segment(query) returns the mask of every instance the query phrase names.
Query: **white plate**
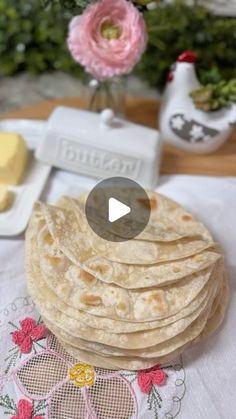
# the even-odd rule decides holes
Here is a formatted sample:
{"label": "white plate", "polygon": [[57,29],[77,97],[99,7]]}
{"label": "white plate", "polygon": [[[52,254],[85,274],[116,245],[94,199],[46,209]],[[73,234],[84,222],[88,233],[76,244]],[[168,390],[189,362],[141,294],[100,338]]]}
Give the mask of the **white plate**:
{"label": "white plate", "polygon": [[39,198],[47,180],[51,169],[51,166],[38,162],[34,157],[34,151],[40,138],[45,134],[46,122],[42,121],[26,120],[18,120],[6,120],[0,122],[0,132],[16,132],[22,135],[26,142],[30,153],[30,156],[28,166],[25,172],[25,177],[20,185],[9,187],[13,197],[13,202],[9,210],[0,213],[0,236],[14,236],[24,232],[31,214],[34,203]]}

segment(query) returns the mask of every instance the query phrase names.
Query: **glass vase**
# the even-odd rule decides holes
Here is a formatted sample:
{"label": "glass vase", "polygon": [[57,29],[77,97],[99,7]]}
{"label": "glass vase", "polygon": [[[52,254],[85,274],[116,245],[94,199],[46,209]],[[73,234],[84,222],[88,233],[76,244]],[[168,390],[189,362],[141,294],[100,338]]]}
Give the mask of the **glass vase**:
{"label": "glass vase", "polygon": [[103,110],[108,108],[113,110],[114,114],[119,117],[124,117],[125,111],[125,99],[126,95],[125,84],[125,79],[120,77],[115,77],[105,81],[101,81],[91,78],[85,82],[83,95],[84,99],[84,105],[85,109],[95,112],[100,112]]}

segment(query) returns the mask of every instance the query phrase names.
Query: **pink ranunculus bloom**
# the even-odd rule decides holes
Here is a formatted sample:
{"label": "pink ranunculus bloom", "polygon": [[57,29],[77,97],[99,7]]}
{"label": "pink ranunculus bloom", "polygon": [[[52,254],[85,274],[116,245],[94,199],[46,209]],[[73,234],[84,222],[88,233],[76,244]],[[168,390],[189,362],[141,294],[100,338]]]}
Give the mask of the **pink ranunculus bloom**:
{"label": "pink ranunculus bloom", "polygon": [[33,342],[38,342],[36,341],[40,340],[45,337],[46,333],[46,329],[45,325],[41,324],[37,324],[35,320],[31,318],[26,318],[20,322],[21,330],[17,330],[12,333],[12,340],[15,344],[19,346],[21,353],[28,353],[31,351]]}
{"label": "pink ranunculus bloom", "polygon": [[166,373],[161,369],[159,365],[156,366],[148,369],[142,370],[139,371],[137,375],[137,382],[142,392],[148,394],[151,390],[153,385],[157,385],[160,386],[165,384],[166,380]]}
{"label": "pink ranunculus bloom", "polygon": [[33,404],[27,400],[26,399],[22,399],[18,402],[17,407],[17,416],[12,416],[11,419],[44,419],[43,416],[33,416]]}
{"label": "pink ranunculus bloom", "polygon": [[130,1],[124,0],[99,0],[86,8],[83,14],[72,19],[69,29],[68,44],[69,49],[74,59],[85,67],[85,70],[90,73],[99,80],[105,80],[118,75],[127,74],[131,72],[134,66],[140,59],[147,45],[147,32],[145,23],[143,17],[136,7]]}

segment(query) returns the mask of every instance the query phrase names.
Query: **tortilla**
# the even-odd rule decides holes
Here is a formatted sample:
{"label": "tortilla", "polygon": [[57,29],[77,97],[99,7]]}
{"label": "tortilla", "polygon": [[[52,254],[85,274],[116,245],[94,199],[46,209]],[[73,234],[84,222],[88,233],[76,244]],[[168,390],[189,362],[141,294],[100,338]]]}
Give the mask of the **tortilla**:
{"label": "tortilla", "polygon": [[[103,332],[102,339],[110,342],[110,344],[99,343],[95,340],[98,335],[94,331],[93,336],[95,341],[87,340],[90,336],[91,330],[87,329],[87,333],[81,335],[80,325],[76,322],[59,312],[52,306],[43,307],[43,302],[38,299],[35,301],[38,306],[50,325],[52,331],[56,330],[51,326],[56,324],[62,336],[67,336],[70,343],[79,348],[107,355],[118,356],[138,356],[146,358],[157,356],[161,356],[160,353],[162,354],[170,348],[172,349],[188,341],[194,335],[198,332],[198,328],[208,317],[216,291],[212,295],[208,305],[202,307],[191,315],[165,327],[153,330],[152,337],[149,332],[134,333],[127,336],[130,342],[134,342],[135,348],[119,348],[117,344],[118,340],[123,343],[125,339],[124,333],[114,336],[113,335],[111,341],[105,332]],[[149,347],[139,348],[136,343],[138,339],[145,339],[149,340],[155,337],[155,345]],[[115,346],[111,345],[114,341]],[[102,336],[100,332],[99,339]]]}
{"label": "tortilla", "polygon": [[95,234],[87,223],[85,215],[81,212],[75,212],[51,206],[41,205],[44,213],[49,231],[58,247],[72,262],[81,264],[84,258],[88,259],[97,256],[104,257],[109,260],[129,264],[153,264],[188,257],[211,247],[214,243],[209,239],[204,240],[199,237],[184,238],[173,242],[152,242],[140,240],[131,240],[123,242],[109,242],[99,237]]}
{"label": "tortilla", "polygon": [[[163,364],[171,361],[199,340],[198,338],[186,344],[180,348],[162,357],[150,359],[144,359],[136,357],[125,357],[119,358],[110,356],[110,357],[99,355],[92,352],[79,349],[65,341],[59,335],[59,340],[62,345],[69,354],[82,362],[89,363],[92,365],[103,368],[113,369],[119,369],[136,370],[149,368],[157,364]],[[215,330],[215,328],[219,326],[223,319],[228,300],[228,285],[226,280],[224,280],[224,290],[222,294],[222,298],[217,305],[213,304],[212,310],[215,314],[213,316],[210,314],[205,326],[200,336],[203,338],[209,337]]]}
{"label": "tortilla", "polygon": [[168,317],[176,314],[189,304],[201,291],[208,281],[214,268],[208,268],[183,279],[175,284],[160,288],[153,288],[137,290],[127,290],[113,285],[109,285],[98,280],[82,269],[68,262],[68,267],[65,272],[60,258],[56,258],[58,265],[53,265],[55,258],[40,256],[40,268],[45,281],[50,288],[58,295],[59,299],[75,309],[79,309],[90,313],[94,315],[117,320],[145,322]]}
{"label": "tortilla", "polygon": [[[199,293],[208,281],[212,272],[212,267],[199,272],[183,279],[176,284],[157,289],[127,290],[116,286],[108,285],[98,280],[82,269],[71,263],[63,254],[54,256],[45,255],[41,253],[35,255],[35,259],[40,261],[40,269],[47,285],[53,290],[61,300],[73,308],[83,310],[95,315],[116,320],[123,319],[126,321],[149,321],[172,316],[188,305]],[[31,257],[34,252],[36,245],[31,245]]]}
{"label": "tortilla", "polygon": [[[204,225],[183,208],[175,201],[151,190],[146,190],[149,199],[149,203],[144,200],[134,191],[132,199],[138,201],[143,211],[144,211],[150,208],[151,212],[149,222],[146,227],[135,239],[154,241],[173,241],[188,236],[200,235],[207,239],[212,239],[211,235]],[[57,205],[60,207],[67,209],[70,203],[78,206],[78,202],[83,205],[84,210],[89,193],[84,193],[77,199],[67,197],[63,197],[58,200]],[[98,215],[98,209],[103,202],[96,202],[94,204],[95,221],[99,222]],[[105,192],[107,199],[114,194],[114,188],[110,189],[106,188]],[[117,234],[127,238],[127,232],[118,230]],[[124,188],[122,191],[122,196],[127,197]],[[104,194],[103,192],[100,199],[104,199]],[[130,188],[126,191],[130,196]],[[129,237],[129,225],[127,225],[128,235]],[[112,231],[116,231],[113,224]],[[96,194],[96,200],[98,197]]]}
{"label": "tortilla", "polygon": [[212,292],[215,286],[215,278],[212,274],[212,277],[199,293],[197,297],[191,303],[176,314],[167,318],[149,322],[131,322],[115,320],[107,318],[94,316],[81,310],[77,310],[65,303],[55,294],[54,289],[50,289],[45,281],[39,266],[39,259],[34,251],[35,244],[30,244],[30,256],[28,259],[27,267],[28,279],[32,278],[34,283],[36,284],[37,292],[42,296],[44,300],[49,301],[60,311],[69,316],[91,327],[99,329],[110,329],[114,333],[129,333],[142,330],[147,330],[165,326],[191,314],[202,305],[207,303]]}
{"label": "tortilla", "polygon": [[[28,268],[28,284],[30,291],[34,298],[36,305],[39,306],[41,314],[48,318],[54,323],[61,324],[61,327],[69,331],[72,335],[75,334],[82,339],[96,342],[119,348],[134,349],[145,348],[157,345],[157,342],[163,342],[169,335],[177,334],[180,328],[184,328],[186,324],[186,318],[179,320],[179,324],[174,323],[162,329],[157,329],[140,332],[137,332],[129,334],[119,334],[107,333],[102,330],[93,329],[76,320],[72,319],[58,310],[50,302],[48,298],[45,300],[40,296],[34,282],[34,276],[30,275]],[[221,263],[217,269],[217,276],[223,276],[222,272],[223,264]],[[217,279],[215,284],[218,284]],[[216,291],[217,287],[215,287]]]}
{"label": "tortilla", "polygon": [[[151,204],[151,216],[147,227],[137,238],[124,242],[109,242],[96,236],[87,222],[84,212],[84,201],[63,197],[55,206],[36,204],[26,235],[26,259],[28,288],[46,324],[70,354],[80,360],[94,365],[112,369],[123,368],[133,369],[146,368],[161,362],[169,361],[193,344],[211,334],[222,322],[227,304],[227,280],[224,273],[224,262],[221,249],[214,241],[208,229],[178,204],[152,191],[148,191]],[[121,234],[118,230],[113,234]]]}
{"label": "tortilla", "polygon": [[[154,286],[168,285],[169,284],[214,265],[217,260],[221,257],[221,250],[216,245],[208,250],[195,254],[192,256],[174,261],[165,262],[151,265],[131,265],[114,262],[102,257],[95,257],[86,259],[86,255],[82,252],[80,259],[80,263],[75,264],[80,267],[101,281],[108,283],[114,283],[122,288],[131,289],[146,288]],[[46,223],[45,221],[41,229],[35,228],[35,234],[37,237],[38,245],[44,253],[53,257],[61,256],[61,250],[54,241],[48,230]],[[33,217],[30,224],[34,223]]]}

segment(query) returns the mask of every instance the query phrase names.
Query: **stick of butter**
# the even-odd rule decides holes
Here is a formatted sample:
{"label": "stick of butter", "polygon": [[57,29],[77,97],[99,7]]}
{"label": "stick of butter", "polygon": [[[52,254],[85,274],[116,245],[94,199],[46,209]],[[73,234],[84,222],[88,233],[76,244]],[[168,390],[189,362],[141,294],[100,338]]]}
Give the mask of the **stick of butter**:
{"label": "stick of butter", "polygon": [[1,132],[0,135],[0,184],[15,185],[19,183],[21,179],[26,165],[27,159],[27,149],[26,144],[22,137],[15,133],[6,133]]}
{"label": "stick of butter", "polygon": [[0,212],[4,211],[7,207],[8,206],[10,193],[7,186],[5,185],[0,185]]}

